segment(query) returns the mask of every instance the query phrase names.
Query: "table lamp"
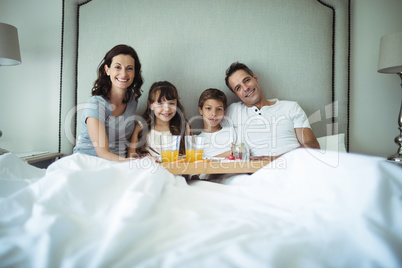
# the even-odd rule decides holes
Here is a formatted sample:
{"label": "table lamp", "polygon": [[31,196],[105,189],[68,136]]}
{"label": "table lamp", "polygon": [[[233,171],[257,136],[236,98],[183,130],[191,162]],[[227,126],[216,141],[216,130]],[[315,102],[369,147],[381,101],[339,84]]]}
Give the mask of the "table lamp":
{"label": "table lamp", "polygon": [[[388,34],[383,36],[380,41],[380,45],[378,65],[378,73],[397,74],[401,77],[401,88],[402,86],[402,32]],[[399,114],[398,122],[400,133],[395,139],[395,143],[399,146],[397,153],[388,157],[388,160],[394,161],[402,164],[402,102]]]}
{"label": "table lamp", "polygon": [[[0,66],[5,66],[16,65],[21,64],[21,59],[19,43],[18,36],[17,28],[11,25],[3,23],[0,23]],[[8,151],[0,147],[0,155],[6,153]],[[2,133],[0,129],[0,138]]]}

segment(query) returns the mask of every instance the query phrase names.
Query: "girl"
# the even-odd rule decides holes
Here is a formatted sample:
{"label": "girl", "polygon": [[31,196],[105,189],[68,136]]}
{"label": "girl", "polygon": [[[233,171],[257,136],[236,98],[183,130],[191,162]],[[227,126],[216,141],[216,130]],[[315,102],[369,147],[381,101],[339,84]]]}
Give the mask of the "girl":
{"label": "girl", "polygon": [[198,135],[204,137],[204,148],[203,157],[229,157],[231,154],[231,149],[232,143],[236,141],[236,137],[234,129],[231,127],[222,127],[220,124],[224,116],[227,105],[227,99],[225,94],[220,90],[213,88],[208,88],[201,95],[198,102],[199,112],[203,118],[204,128],[202,132]]}
{"label": "girl", "polygon": [[176,87],[168,81],[159,81],[151,85],[148,96],[147,107],[143,115],[144,123],[136,125],[133,136],[133,146],[130,146],[128,152],[131,157],[139,157],[147,155],[156,156],[160,155],[161,149],[158,141],[160,135],[179,135],[181,138],[179,154],[185,154],[184,136],[190,134],[190,128],[184,116],[184,109],[179,100],[179,96]]}
{"label": "girl", "polygon": [[117,45],[107,52],[100,64],[98,70],[98,77],[92,89],[92,95],[82,112],[80,136],[74,149],[74,153],[82,153],[100,157],[105,159],[117,161],[127,161],[127,151],[134,128],[134,112],[136,111],[138,98],[141,96],[141,87],[143,83],[143,79],[141,73],[141,65],[137,53],[132,47],[125,45]]}

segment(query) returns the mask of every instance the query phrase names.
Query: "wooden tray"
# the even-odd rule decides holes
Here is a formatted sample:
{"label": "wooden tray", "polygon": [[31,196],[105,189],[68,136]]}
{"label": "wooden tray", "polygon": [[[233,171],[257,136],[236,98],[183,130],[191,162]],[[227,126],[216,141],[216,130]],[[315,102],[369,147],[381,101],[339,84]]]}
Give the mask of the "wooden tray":
{"label": "wooden tray", "polygon": [[246,162],[242,161],[218,162],[207,162],[185,163],[174,162],[172,163],[161,163],[160,165],[169,171],[170,173],[183,175],[190,174],[217,174],[240,173],[253,173],[271,162],[269,161],[257,161],[250,161]]}

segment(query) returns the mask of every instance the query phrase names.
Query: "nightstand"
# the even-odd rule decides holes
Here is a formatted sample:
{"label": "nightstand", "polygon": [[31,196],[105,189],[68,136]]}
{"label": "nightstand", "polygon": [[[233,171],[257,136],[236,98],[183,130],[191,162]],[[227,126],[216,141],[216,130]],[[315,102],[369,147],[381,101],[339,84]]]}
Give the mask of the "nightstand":
{"label": "nightstand", "polygon": [[19,157],[24,161],[30,164],[39,168],[46,168],[52,163],[59,158],[63,156],[63,154],[61,153],[41,152],[42,153],[37,153],[21,155]]}

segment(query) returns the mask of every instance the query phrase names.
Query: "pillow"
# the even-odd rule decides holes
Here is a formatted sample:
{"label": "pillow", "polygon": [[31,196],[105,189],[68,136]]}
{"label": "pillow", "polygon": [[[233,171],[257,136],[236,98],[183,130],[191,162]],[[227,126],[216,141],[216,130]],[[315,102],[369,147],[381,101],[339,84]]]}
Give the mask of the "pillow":
{"label": "pillow", "polygon": [[335,135],[325,136],[317,138],[317,140],[319,143],[321,149],[327,151],[327,150],[332,151],[346,152],[345,144],[344,139],[345,134],[344,133],[340,133]]}

